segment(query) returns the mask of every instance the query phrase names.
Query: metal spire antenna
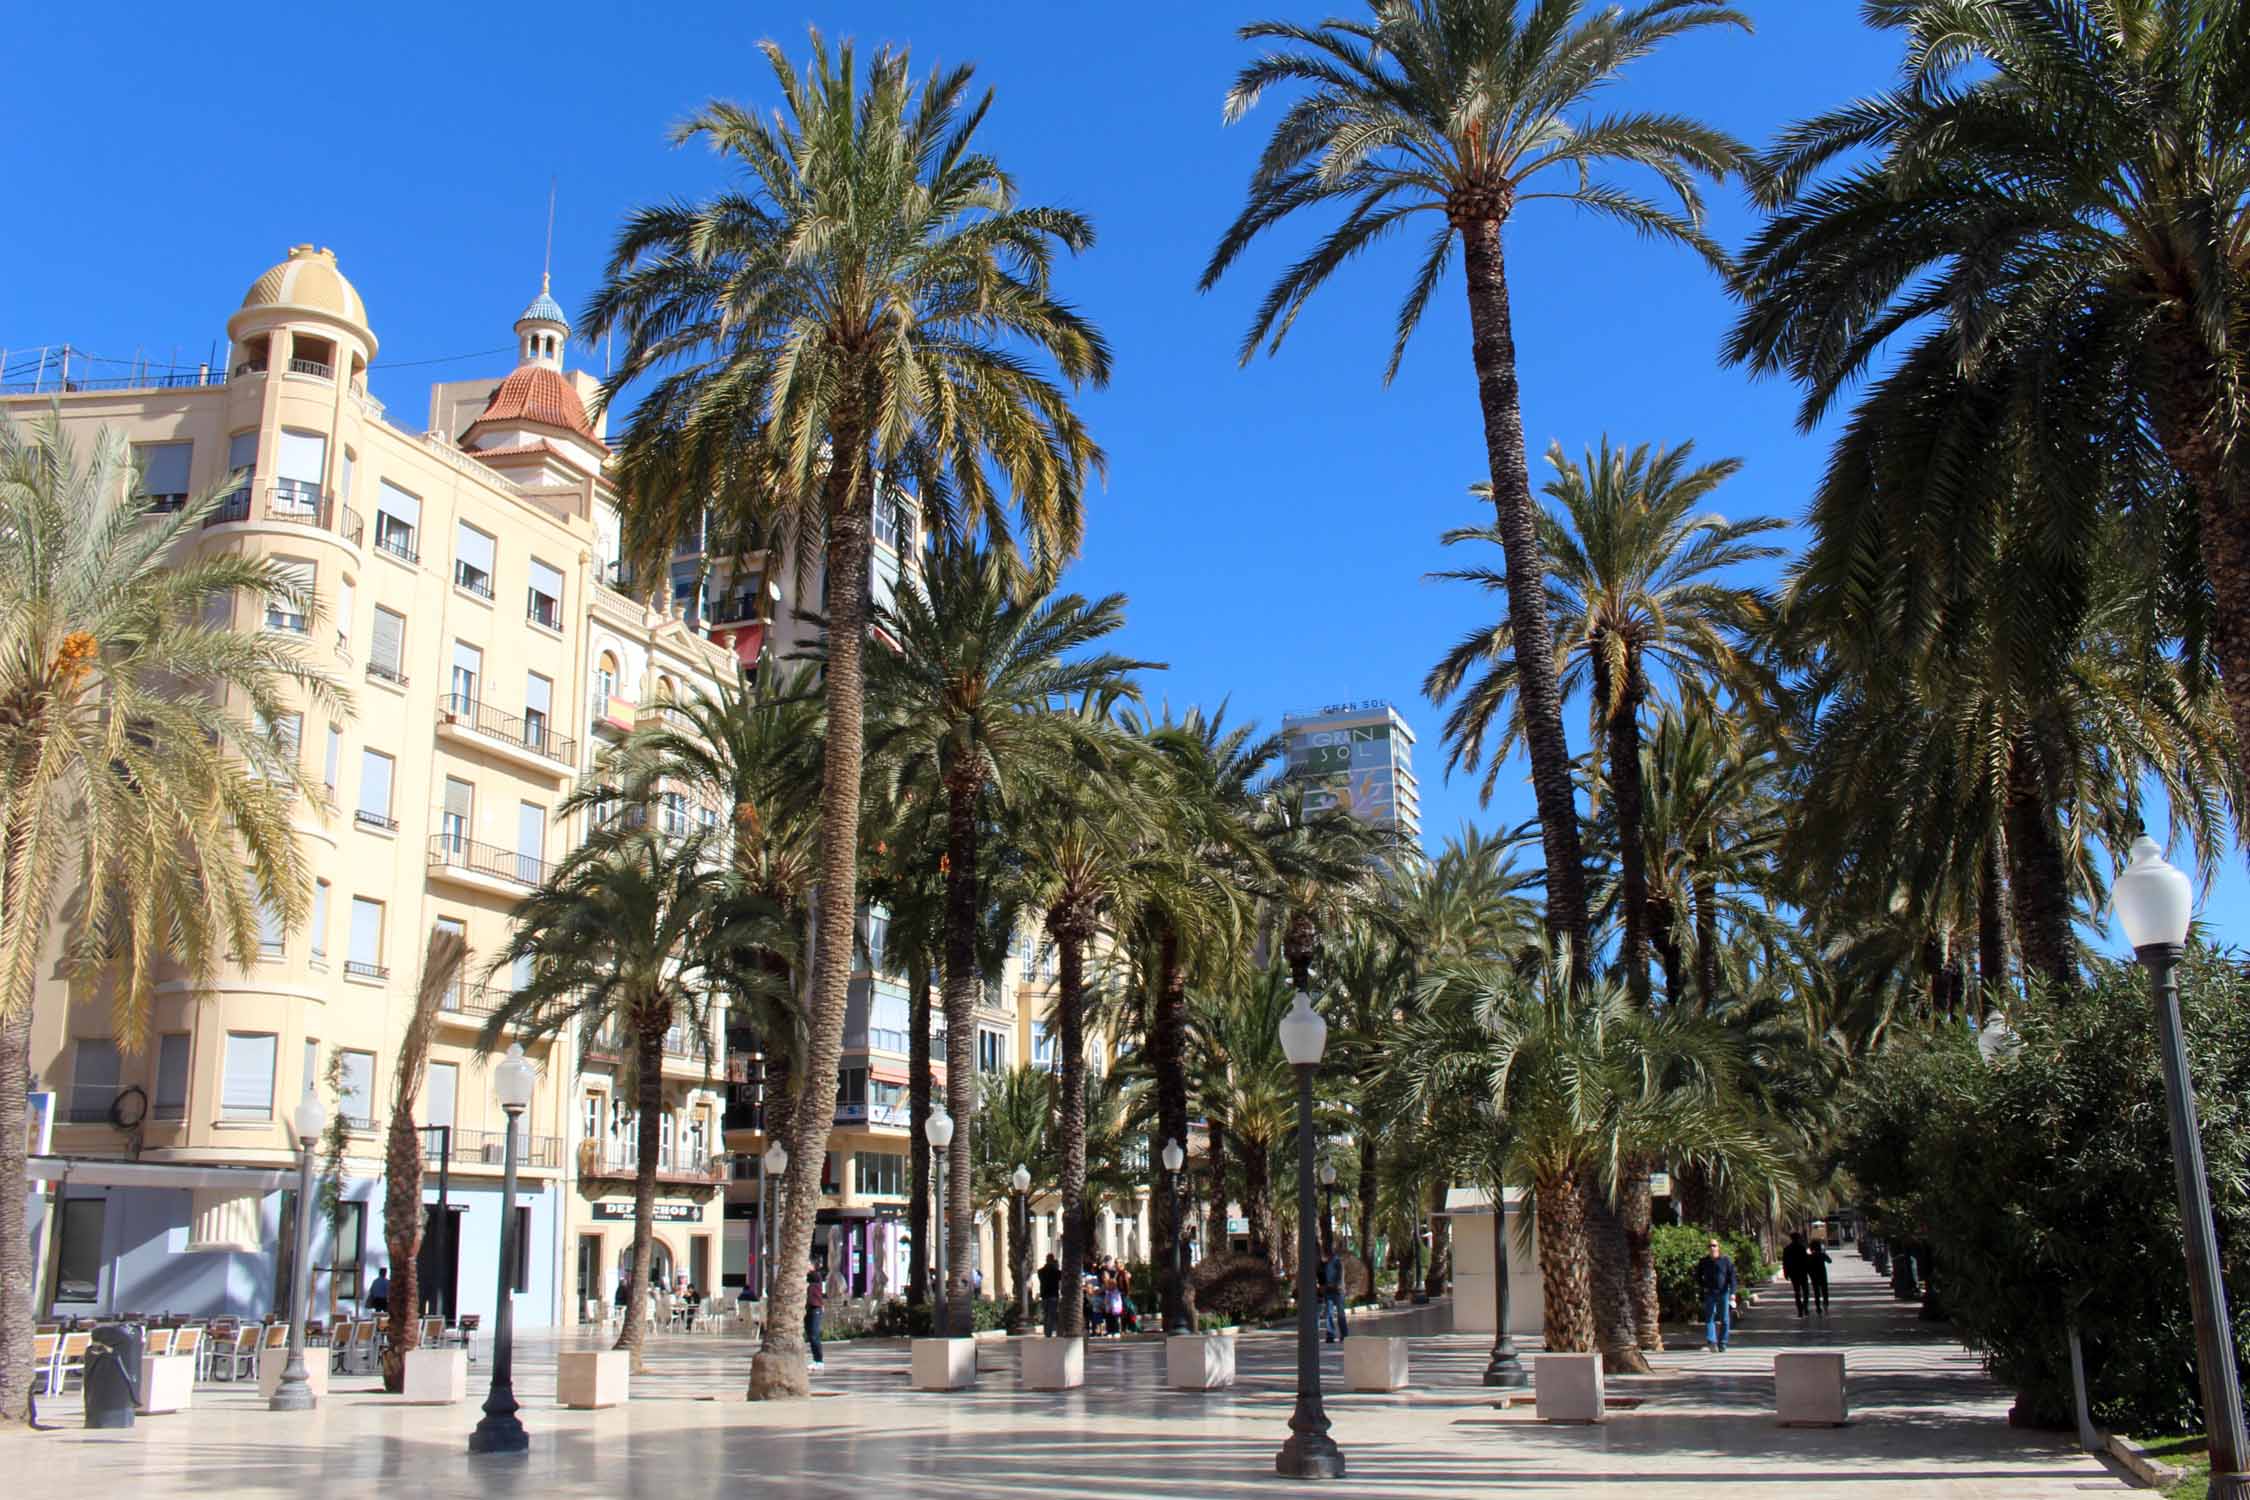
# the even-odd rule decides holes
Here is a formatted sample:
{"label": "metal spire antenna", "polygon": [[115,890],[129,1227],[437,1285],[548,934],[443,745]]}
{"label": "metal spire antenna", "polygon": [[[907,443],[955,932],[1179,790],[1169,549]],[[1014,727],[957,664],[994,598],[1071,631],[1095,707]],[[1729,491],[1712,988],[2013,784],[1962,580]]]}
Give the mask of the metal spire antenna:
{"label": "metal spire antenna", "polygon": [[556,190],[556,179],[551,175],[542,271],[542,294],[549,292],[552,254],[552,243]]}

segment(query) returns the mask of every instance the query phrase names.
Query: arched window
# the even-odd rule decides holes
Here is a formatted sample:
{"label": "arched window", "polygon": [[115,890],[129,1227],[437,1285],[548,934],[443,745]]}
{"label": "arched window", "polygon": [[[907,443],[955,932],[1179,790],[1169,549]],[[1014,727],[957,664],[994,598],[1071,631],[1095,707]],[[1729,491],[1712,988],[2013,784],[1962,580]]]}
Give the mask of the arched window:
{"label": "arched window", "polygon": [[617,696],[617,685],[618,665],[616,658],[612,653],[605,651],[600,656],[595,675],[595,696],[605,704],[608,699]]}

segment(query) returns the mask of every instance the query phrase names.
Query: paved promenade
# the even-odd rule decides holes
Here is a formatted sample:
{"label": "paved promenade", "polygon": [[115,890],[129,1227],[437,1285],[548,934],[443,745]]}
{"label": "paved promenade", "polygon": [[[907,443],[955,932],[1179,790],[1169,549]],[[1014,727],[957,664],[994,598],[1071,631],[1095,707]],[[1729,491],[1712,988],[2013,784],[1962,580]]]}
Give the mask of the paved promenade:
{"label": "paved promenade", "polygon": [[[1293,1399],[1293,1345],[1286,1335],[1259,1333],[1240,1340],[1241,1385],[1229,1393],[1175,1393],[1162,1388],[1161,1351],[1153,1341],[1101,1342],[1088,1348],[1086,1390],[1058,1395],[1018,1390],[1016,1350],[1002,1342],[983,1347],[978,1388],[946,1396],[906,1390],[906,1348],[899,1343],[835,1344],[809,1403],[744,1403],[748,1341],[696,1334],[658,1339],[629,1405],[601,1413],[562,1412],[553,1405],[555,1350],[592,1345],[533,1336],[519,1348],[517,1389],[535,1448],[529,1459],[470,1459],[463,1450],[478,1407],[404,1408],[360,1380],[342,1380],[315,1414],[267,1413],[250,1390],[201,1386],[192,1412],[143,1420],[131,1433],[84,1432],[75,1394],[41,1405],[54,1431],[0,1439],[39,1495],[350,1497],[598,1495],[640,1500],[757,1495],[873,1500],[1080,1495],[1112,1500],[1262,1495],[1293,1488],[1271,1472]],[[1785,1287],[1768,1288],[1724,1356],[1701,1353],[1684,1329],[1651,1376],[1611,1382],[1611,1394],[1642,1401],[1599,1427],[1544,1427],[1524,1405],[1502,1410],[1478,1383],[1490,1338],[1435,1332],[1412,1337],[1414,1391],[1393,1396],[1330,1394],[1328,1408],[1351,1469],[1346,1480],[1317,1487],[1332,1495],[1397,1497],[1842,1495],[2046,1500],[2126,1492],[2120,1479],[2056,1435],[2015,1432],[2004,1423],[2008,1398],[1937,1325],[1920,1323],[1849,1249],[1838,1262],[1834,1312],[1824,1325],[1798,1322]],[[1854,1421],[1844,1429],[1780,1429],[1771,1418],[1771,1354],[1779,1348],[1845,1347],[1849,1351]],[[1442,1324],[1443,1307],[1360,1323],[1368,1333]],[[472,1367],[472,1396],[481,1401],[489,1355]],[[1341,1371],[1335,1349],[1323,1350],[1331,1391]]]}

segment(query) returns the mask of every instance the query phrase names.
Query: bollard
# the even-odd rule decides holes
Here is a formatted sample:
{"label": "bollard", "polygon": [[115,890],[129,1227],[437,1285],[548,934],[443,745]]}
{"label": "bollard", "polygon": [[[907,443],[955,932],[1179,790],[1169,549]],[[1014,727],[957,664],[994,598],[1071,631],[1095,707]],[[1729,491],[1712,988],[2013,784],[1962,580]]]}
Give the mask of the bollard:
{"label": "bollard", "polygon": [[83,1384],[86,1428],[132,1428],[135,1424],[135,1410],[139,1402],[136,1376],[141,1366],[143,1344],[139,1328],[119,1325],[96,1329],[86,1354]]}

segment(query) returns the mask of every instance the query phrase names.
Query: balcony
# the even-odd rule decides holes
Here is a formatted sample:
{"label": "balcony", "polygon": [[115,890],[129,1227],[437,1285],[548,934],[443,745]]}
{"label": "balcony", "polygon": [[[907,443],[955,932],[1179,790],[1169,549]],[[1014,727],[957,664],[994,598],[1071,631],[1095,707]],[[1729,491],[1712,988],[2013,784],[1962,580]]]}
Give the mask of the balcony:
{"label": "balcony", "polygon": [[480,1029],[490,1016],[502,1009],[513,992],[494,986],[459,980],[440,1000],[439,1020]]}
{"label": "balcony", "polygon": [[292,374],[304,375],[326,380],[333,380],[334,369],[331,364],[309,359],[291,358],[287,365],[288,372]]}
{"label": "balcony", "polygon": [[726,626],[758,622],[760,601],[757,591],[744,591],[731,596],[714,600],[707,612],[705,623],[714,626]]}
{"label": "balcony", "polygon": [[366,666],[366,674],[370,679],[385,682],[400,688],[406,688],[409,684],[408,676],[394,663],[371,660]]}
{"label": "balcony", "polygon": [[418,566],[419,556],[415,529],[380,509],[376,517],[375,546],[377,550],[411,566]]}
{"label": "balcony", "polygon": [[490,894],[515,898],[544,882],[550,867],[539,857],[442,833],[432,837],[428,858],[430,877]]}
{"label": "balcony", "polygon": [[[335,536],[347,545],[358,549],[365,533],[361,515],[310,485],[285,479],[275,480],[257,492],[255,499],[248,483],[226,495],[202,522],[204,528],[250,523],[253,519],[265,523],[294,526]],[[160,512],[180,508],[170,502],[181,497],[163,496],[150,509]]]}
{"label": "balcony", "polygon": [[[660,1182],[695,1184],[721,1184],[729,1179],[729,1159],[726,1154],[674,1149],[660,1149],[656,1176]],[[634,1179],[638,1172],[638,1143],[630,1139],[603,1141],[588,1140],[578,1143],[578,1166],[581,1177],[620,1180]]]}
{"label": "balcony", "polygon": [[577,755],[576,740],[554,731],[545,715],[532,715],[521,718],[500,712],[474,697],[452,694],[439,697],[438,737],[467,744],[544,775],[558,779],[567,775]]}
{"label": "balcony", "polygon": [[[451,1132],[449,1166],[456,1171],[479,1165],[498,1171],[504,1167],[507,1132],[453,1128]],[[520,1168],[553,1170],[560,1167],[562,1155],[560,1138],[552,1135],[535,1135],[519,1132],[517,1136],[517,1163]]]}
{"label": "balcony", "polygon": [[344,965],[344,971],[347,976],[376,980],[388,980],[390,972],[387,966],[376,963],[353,960],[348,960]]}
{"label": "balcony", "polygon": [[245,359],[234,366],[232,374],[236,377],[252,374],[265,374],[268,367],[267,358],[262,354]]}
{"label": "balcony", "polygon": [[593,727],[596,732],[620,734],[630,733],[635,726],[637,707],[632,701],[610,694],[596,694],[592,711]]}
{"label": "balcony", "polygon": [[474,567],[464,562],[457,561],[454,580],[457,588],[488,601],[493,599],[492,577],[489,572]]}
{"label": "balcony", "polygon": [[384,832],[395,833],[398,827],[397,820],[387,813],[371,809],[362,808],[355,810],[354,819],[356,824]]}

